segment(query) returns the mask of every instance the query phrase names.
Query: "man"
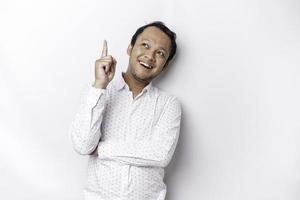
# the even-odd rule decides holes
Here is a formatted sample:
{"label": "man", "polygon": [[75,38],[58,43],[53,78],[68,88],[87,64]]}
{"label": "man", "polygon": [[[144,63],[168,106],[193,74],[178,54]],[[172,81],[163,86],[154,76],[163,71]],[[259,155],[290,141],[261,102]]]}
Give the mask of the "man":
{"label": "man", "polygon": [[70,134],[74,148],[79,154],[89,155],[88,170],[88,179],[84,194],[86,200],[165,200],[166,186],[163,181],[164,175],[164,169],[169,163],[175,150],[180,130],[181,110],[180,104],[176,97],[160,90],[152,85],[152,80],[156,77],[165,69],[176,52],[176,35],[161,22],[153,22],[137,29],[127,50],[129,57],[129,64],[126,72],[122,72],[119,77],[113,79],[116,67],[116,59],[107,54],[107,42],[104,41],[101,58],[95,61],[95,81],[87,89],[80,107],[70,128]]}

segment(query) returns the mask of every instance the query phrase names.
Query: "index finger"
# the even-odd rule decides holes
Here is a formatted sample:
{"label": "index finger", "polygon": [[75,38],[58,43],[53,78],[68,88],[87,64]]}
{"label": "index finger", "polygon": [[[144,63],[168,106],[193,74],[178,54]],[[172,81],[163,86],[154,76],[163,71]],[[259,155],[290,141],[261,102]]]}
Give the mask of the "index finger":
{"label": "index finger", "polygon": [[107,41],[105,40],[104,39],[103,46],[101,57],[107,56]]}

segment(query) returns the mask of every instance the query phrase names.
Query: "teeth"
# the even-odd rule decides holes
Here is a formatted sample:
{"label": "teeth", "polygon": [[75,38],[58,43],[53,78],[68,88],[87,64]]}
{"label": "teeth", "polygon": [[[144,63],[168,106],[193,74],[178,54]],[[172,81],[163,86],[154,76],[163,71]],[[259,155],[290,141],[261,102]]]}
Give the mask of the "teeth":
{"label": "teeth", "polygon": [[147,68],[151,69],[154,68],[150,65],[144,62],[140,61],[140,64],[146,67]]}

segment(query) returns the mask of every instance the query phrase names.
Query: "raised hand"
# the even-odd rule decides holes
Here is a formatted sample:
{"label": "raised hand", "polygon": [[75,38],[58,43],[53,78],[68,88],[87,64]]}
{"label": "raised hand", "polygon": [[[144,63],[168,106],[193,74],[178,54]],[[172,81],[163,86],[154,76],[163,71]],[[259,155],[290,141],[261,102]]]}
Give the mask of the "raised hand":
{"label": "raised hand", "polygon": [[95,81],[93,86],[97,88],[100,88],[105,89],[109,83],[113,78],[115,73],[116,67],[116,60],[111,55],[107,55],[108,50],[107,47],[107,41],[105,40],[104,39],[102,51],[101,58],[95,61]]}

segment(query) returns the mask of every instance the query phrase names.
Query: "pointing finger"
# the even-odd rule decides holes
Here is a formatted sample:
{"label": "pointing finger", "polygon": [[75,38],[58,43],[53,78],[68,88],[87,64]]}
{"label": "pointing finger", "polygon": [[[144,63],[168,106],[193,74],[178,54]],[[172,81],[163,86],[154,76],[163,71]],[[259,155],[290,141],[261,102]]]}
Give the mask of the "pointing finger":
{"label": "pointing finger", "polygon": [[107,42],[108,41],[104,40],[103,45],[102,53],[101,57],[107,56]]}

